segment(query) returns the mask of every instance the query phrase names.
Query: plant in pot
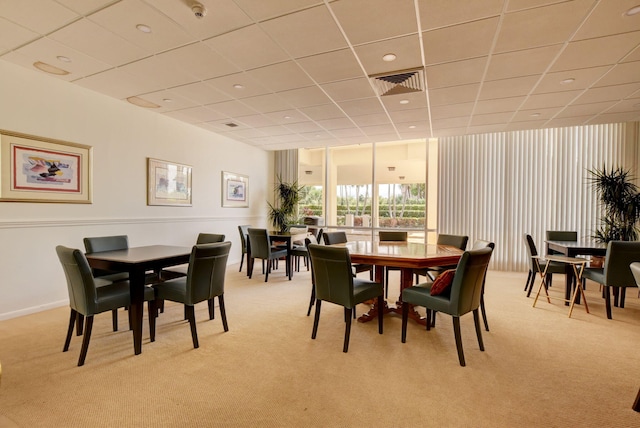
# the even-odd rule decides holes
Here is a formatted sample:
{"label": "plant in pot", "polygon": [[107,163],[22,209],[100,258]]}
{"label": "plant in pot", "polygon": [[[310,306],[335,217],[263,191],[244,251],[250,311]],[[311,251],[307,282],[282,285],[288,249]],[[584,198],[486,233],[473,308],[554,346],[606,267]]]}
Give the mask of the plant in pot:
{"label": "plant in pot", "polygon": [[632,181],[632,177],[629,170],[625,170],[620,167],[608,169],[604,165],[601,169],[589,170],[591,183],[597,192],[602,210],[599,226],[592,237],[599,242],[607,243],[612,240],[634,241],[638,239],[638,223],[640,219],[640,194],[637,187]]}
{"label": "plant in pot", "polygon": [[297,181],[290,183],[283,182],[280,176],[278,176],[275,190],[277,201],[275,206],[268,202],[269,210],[268,216],[272,223],[273,227],[281,232],[285,232],[289,224],[293,224],[297,222],[297,206],[300,199],[301,192],[304,188],[304,186],[299,185]]}

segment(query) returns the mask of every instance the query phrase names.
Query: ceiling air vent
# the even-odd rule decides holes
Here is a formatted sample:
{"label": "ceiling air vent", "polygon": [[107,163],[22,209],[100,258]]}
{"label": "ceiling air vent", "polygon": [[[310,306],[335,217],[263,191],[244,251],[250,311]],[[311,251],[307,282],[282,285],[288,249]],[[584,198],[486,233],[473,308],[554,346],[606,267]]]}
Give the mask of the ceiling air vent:
{"label": "ceiling air vent", "polygon": [[238,124],[231,122],[227,123],[225,123],[225,125],[232,128],[240,126]]}
{"label": "ceiling air vent", "polygon": [[403,94],[424,91],[424,75],[423,68],[413,69],[395,72],[392,74],[386,73],[368,76],[377,91],[379,96],[385,96]]}

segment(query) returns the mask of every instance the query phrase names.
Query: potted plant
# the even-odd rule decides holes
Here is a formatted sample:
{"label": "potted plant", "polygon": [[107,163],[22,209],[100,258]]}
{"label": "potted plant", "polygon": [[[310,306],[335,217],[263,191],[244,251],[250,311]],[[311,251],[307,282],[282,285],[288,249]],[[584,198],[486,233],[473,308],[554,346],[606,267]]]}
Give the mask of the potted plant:
{"label": "potted plant", "polygon": [[589,170],[590,176],[590,182],[598,194],[602,212],[599,226],[592,237],[599,242],[606,243],[613,240],[633,241],[638,239],[638,223],[640,219],[640,194],[636,185],[631,181],[632,177],[629,170],[625,170],[620,167],[608,169],[603,165],[602,169]]}
{"label": "potted plant", "polygon": [[297,206],[300,199],[300,194],[304,187],[299,185],[297,181],[290,183],[283,182],[279,175],[275,189],[277,201],[275,206],[268,202],[269,210],[269,219],[271,220],[273,227],[281,232],[285,232],[289,224],[293,224],[297,222]]}

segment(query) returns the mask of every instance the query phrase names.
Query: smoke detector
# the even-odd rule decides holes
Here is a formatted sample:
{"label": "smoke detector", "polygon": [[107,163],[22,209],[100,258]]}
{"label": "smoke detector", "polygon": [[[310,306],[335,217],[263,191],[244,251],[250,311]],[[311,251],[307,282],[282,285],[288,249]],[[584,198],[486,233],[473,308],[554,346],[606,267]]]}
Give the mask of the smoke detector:
{"label": "smoke detector", "polygon": [[201,3],[195,2],[191,4],[191,9],[194,14],[196,18],[200,19],[207,15],[207,11],[206,9]]}

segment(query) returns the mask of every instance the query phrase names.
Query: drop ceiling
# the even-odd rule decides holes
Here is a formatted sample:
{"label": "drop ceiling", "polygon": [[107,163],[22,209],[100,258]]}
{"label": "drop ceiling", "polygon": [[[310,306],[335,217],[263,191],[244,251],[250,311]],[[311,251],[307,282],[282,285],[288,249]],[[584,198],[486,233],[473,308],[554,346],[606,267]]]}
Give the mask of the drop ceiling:
{"label": "drop ceiling", "polygon": [[[624,13],[640,5],[640,0],[324,0],[200,0],[208,13],[199,20],[191,10],[191,0],[4,0],[0,2],[0,59],[126,102],[133,97],[155,106],[147,109],[267,150],[328,146],[518,130],[640,120],[640,13],[630,16]],[[416,91],[391,90],[383,96],[370,76],[399,73],[417,69],[425,89]],[[63,75],[48,74],[33,67],[38,61],[69,72]],[[385,54],[395,54],[395,61],[383,61]],[[137,28],[142,24],[152,31],[144,33]]]}

